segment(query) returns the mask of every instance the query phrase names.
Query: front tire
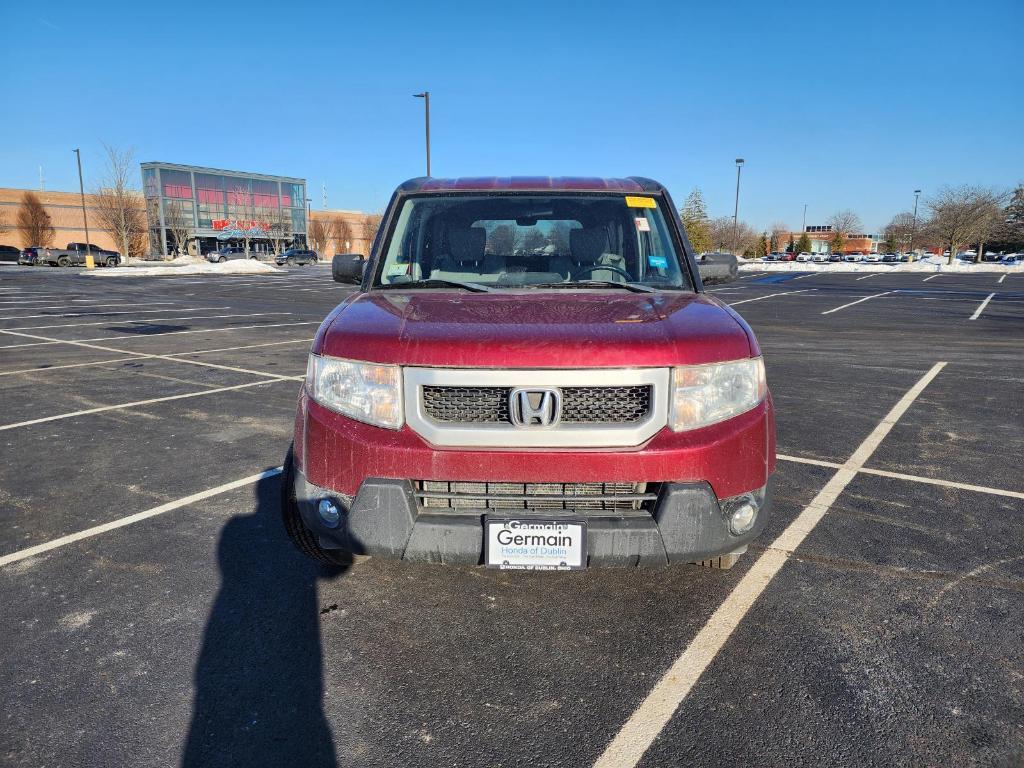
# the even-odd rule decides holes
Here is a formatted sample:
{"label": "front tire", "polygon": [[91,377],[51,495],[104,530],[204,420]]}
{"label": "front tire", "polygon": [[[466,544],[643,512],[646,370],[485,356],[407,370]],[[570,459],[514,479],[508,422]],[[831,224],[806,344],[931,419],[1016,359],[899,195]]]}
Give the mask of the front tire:
{"label": "front tire", "polygon": [[220,263],[226,262],[227,260],[225,256],[222,256],[218,258],[217,262]]}
{"label": "front tire", "polygon": [[352,555],[342,550],[331,550],[321,547],[315,537],[302,520],[294,493],[294,467],[292,449],[289,449],[283,467],[281,479],[281,505],[282,519],[288,536],[299,551],[307,557],[317,562],[332,566],[347,567],[353,563]]}
{"label": "front tire", "polygon": [[113,257],[109,257],[105,262],[106,266],[112,268],[118,265],[117,259]]}
{"label": "front tire", "polygon": [[70,266],[70,260],[66,257],[60,257],[57,261],[57,265],[61,267],[66,267]]}

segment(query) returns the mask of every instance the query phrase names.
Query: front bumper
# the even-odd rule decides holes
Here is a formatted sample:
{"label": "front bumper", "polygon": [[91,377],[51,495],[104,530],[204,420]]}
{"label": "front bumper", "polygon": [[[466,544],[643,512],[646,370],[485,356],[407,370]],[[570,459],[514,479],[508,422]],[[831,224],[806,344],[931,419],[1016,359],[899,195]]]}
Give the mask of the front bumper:
{"label": "front bumper", "polygon": [[[353,498],[311,483],[301,471],[295,470],[295,498],[304,524],[316,535],[321,547],[409,561],[473,565],[482,563],[484,510],[443,510],[422,508],[417,501],[411,481],[373,478],[364,480]],[[664,483],[651,511],[636,514],[590,513],[585,516],[588,524],[588,566],[656,566],[705,560],[742,549],[763,530],[772,504],[772,484],[769,479],[763,501],[752,529],[741,535],[732,534],[715,493],[707,482]],[[340,523],[332,528],[325,525],[318,514],[318,503],[324,498],[331,500],[341,513]],[[551,515],[523,510],[522,518],[550,519]]]}

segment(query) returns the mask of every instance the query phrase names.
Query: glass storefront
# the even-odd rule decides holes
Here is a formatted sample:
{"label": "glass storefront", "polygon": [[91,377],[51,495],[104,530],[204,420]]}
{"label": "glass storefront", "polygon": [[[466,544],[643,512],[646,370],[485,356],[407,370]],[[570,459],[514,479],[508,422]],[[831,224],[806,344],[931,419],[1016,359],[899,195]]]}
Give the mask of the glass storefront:
{"label": "glass storefront", "polygon": [[306,186],[304,180],[160,163],[143,163],[142,168],[143,186],[153,250],[164,253],[186,252],[201,255],[229,246],[245,247],[254,255],[272,254],[294,245],[305,245],[307,232]]}

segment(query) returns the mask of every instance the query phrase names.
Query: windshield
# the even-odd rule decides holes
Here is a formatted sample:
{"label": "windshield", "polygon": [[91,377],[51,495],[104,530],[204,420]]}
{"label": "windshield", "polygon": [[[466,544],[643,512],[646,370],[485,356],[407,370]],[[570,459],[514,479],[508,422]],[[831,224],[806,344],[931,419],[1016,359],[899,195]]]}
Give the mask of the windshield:
{"label": "windshield", "polygon": [[[692,287],[655,197],[605,194],[580,195],[536,194],[414,196],[404,201],[382,262],[377,269],[374,285],[380,287],[411,285],[432,281],[473,284],[493,289],[605,284],[642,285],[657,288],[688,289]],[[441,282],[426,285],[444,287]]]}

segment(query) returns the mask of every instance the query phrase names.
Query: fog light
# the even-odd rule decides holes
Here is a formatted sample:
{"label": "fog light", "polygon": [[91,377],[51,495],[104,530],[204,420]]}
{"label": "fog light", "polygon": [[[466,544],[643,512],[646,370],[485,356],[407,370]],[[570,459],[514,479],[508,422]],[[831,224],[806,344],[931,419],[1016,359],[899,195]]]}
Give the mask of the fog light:
{"label": "fog light", "polygon": [[324,498],[319,501],[318,508],[318,513],[320,518],[324,525],[330,528],[334,528],[338,526],[340,522],[340,513],[338,508],[330,499]]}
{"label": "fog light", "polygon": [[737,536],[747,533],[752,530],[756,523],[761,509],[765,502],[767,486],[738,496],[725,499],[721,503],[721,508],[730,532]]}
{"label": "fog light", "polygon": [[738,506],[732,513],[729,518],[729,527],[731,532],[735,535],[740,535],[749,531],[753,526],[755,522],[757,514],[757,508],[751,502],[747,501]]}

